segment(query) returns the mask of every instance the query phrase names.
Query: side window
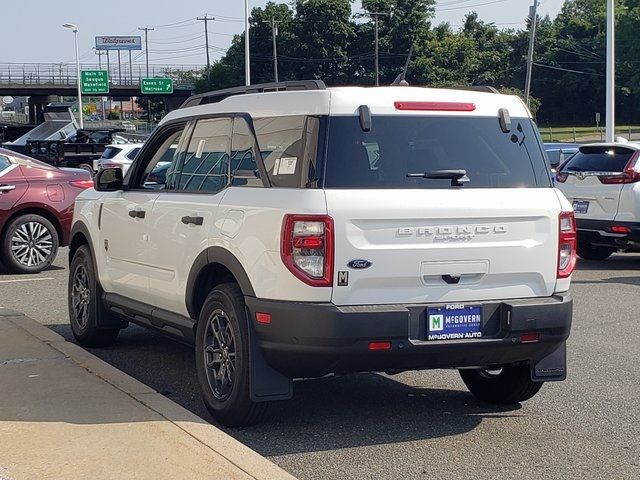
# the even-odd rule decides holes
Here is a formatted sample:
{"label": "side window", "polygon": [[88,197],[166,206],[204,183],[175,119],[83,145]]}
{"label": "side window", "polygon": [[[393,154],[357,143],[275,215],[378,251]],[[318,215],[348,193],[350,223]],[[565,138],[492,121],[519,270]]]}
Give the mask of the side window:
{"label": "side window", "polygon": [[141,177],[138,177],[139,182],[133,179],[134,184],[133,187],[137,188],[153,190],[168,189],[172,188],[172,176],[179,159],[178,150],[178,144],[184,132],[184,126],[179,126],[167,131],[159,138],[153,139],[154,145],[153,150],[146,152],[147,158],[150,156],[149,160],[140,157],[139,161],[142,162],[144,170]]}
{"label": "side window", "polygon": [[234,119],[232,140],[231,159],[231,171],[232,185],[238,186],[263,187],[262,181],[259,177],[258,169],[254,153],[255,143],[254,136],[244,118],[237,117]]}
{"label": "side window", "polygon": [[0,155],[0,172],[1,172],[8,168],[11,164],[11,163],[7,157]]}
{"label": "side window", "polygon": [[232,122],[231,118],[216,118],[199,120],[196,125],[182,162],[176,174],[178,190],[216,192],[225,188],[229,182],[229,152]]}
{"label": "side window", "polygon": [[127,159],[132,160],[134,160],[136,156],[140,150],[140,148],[135,148],[125,155]]}
{"label": "side window", "polygon": [[305,187],[310,178],[315,175],[309,174],[315,166],[318,143],[319,121],[316,117],[294,116],[255,119],[254,123],[258,141],[267,172],[273,186],[295,188]]}

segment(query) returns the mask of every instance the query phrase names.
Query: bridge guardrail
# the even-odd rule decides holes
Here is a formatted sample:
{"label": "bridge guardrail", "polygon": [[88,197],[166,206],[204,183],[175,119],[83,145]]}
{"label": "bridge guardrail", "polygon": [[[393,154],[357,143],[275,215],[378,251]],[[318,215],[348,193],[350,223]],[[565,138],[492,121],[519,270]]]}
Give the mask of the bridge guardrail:
{"label": "bridge guardrail", "polygon": [[[0,85],[64,85],[73,86],[77,85],[76,63],[0,63]],[[81,70],[109,70],[109,77],[111,85],[119,85],[136,86],[140,84],[141,78],[146,78],[146,66],[141,64],[133,64],[131,69],[128,62],[123,62],[121,71],[117,65],[110,64],[108,69],[106,65],[92,64],[81,64]],[[176,85],[193,83],[190,81],[184,81],[182,74],[202,70],[202,66],[196,65],[155,65],[149,65],[149,77],[171,77]]]}

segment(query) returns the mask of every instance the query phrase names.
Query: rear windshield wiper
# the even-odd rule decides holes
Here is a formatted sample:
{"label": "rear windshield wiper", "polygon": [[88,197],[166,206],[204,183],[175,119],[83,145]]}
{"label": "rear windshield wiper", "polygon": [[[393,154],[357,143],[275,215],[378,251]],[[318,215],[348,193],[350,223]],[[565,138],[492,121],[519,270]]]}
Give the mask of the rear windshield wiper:
{"label": "rear windshield wiper", "polygon": [[442,179],[451,179],[451,186],[462,186],[470,181],[468,176],[466,170],[462,169],[456,170],[438,170],[421,173],[409,173],[405,176],[408,178]]}

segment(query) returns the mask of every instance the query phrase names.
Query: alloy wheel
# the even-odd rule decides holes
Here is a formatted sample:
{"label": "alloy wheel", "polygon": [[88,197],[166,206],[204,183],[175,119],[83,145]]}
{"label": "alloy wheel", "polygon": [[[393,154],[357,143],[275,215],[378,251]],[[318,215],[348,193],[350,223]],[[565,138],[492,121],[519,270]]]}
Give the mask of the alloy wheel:
{"label": "alloy wheel", "polygon": [[236,349],[233,328],[225,312],[218,308],[211,315],[207,321],[203,353],[207,380],[212,393],[218,400],[224,400],[229,397],[233,388],[236,368]]}
{"label": "alloy wheel", "polygon": [[86,268],[83,264],[79,264],[76,268],[74,273],[71,296],[72,307],[75,319],[81,329],[87,325],[89,314],[89,309],[91,297],[91,293],[89,285],[89,281]]}
{"label": "alloy wheel", "polygon": [[17,261],[22,265],[28,267],[34,267],[47,262],[51,257],[53,250],[53,239],[52,234],[46,226],[36,221],[29,221],[18,226],[13,233],[10,246],[12,254]]}

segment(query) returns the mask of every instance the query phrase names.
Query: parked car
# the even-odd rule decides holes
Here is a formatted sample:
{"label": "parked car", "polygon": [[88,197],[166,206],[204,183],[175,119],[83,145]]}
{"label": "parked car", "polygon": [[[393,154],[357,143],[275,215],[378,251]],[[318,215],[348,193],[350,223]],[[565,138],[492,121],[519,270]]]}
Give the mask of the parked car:
{"label": "parked car", "polygon": [[123,170],[123,174],[126,174],[129,167],[142,147],[143,143],[128,143],[124,144],[115,144],[107,145],[101,157],[94,161],[93,168],[95,172],[102,168],[110,168],[118,166]]}
{"label": "parked car", "polygon": [[[572,322],[571,278],[575,263],[575,224],[571,205],[554,187],[530,111],[518,97],[485,92],[405,87],[327,88],[318,80],[236,88],[190,97],[183,106],[165,117],[138,155],[125,178],[119,168],[99,170],[95,188],[78,196],[72,231],[68,296],[71,328],[78,342],[91,347],[111,345],[130,321],[194,344],[196,371],[206,408],[223,424],[235,426],[257,422],[269,401],[291,398],[294,379],[367,371],[395,372],[455,367],[471,392],[482,401],[512,404],[532,398],[546,381],[562,381],[566,375],[565,344]],[[148,183],[149,175],[170,151],[170,163],[162,185]]]}
{"label": "parked car", "polygon": [[640,145],[633,143],[598,143],[580,146],[579,151],[559,168],[556,177],[558,187],[572,204],[576,215],[578,232],[578,256],[589,260],[604,260],[617,250],[630,251],[640,251],[640,161]]}
{"label": "parked car", "polygon": [[91,176],[87,171],[80,169],[57,168],[10,150],[0,149],[0,261],[10,270],[17,273],[36,273],[48,267],[54,261],[59,246],[64,246],[68,243],[75,198],[82,191],[94,185]]}
{"label": "parked car", "polygon": [[580,145],[575,143],[545,143],[544,148],[552,170],[555,173],[559,165],[560,165],[571,156],[577,152]]}

